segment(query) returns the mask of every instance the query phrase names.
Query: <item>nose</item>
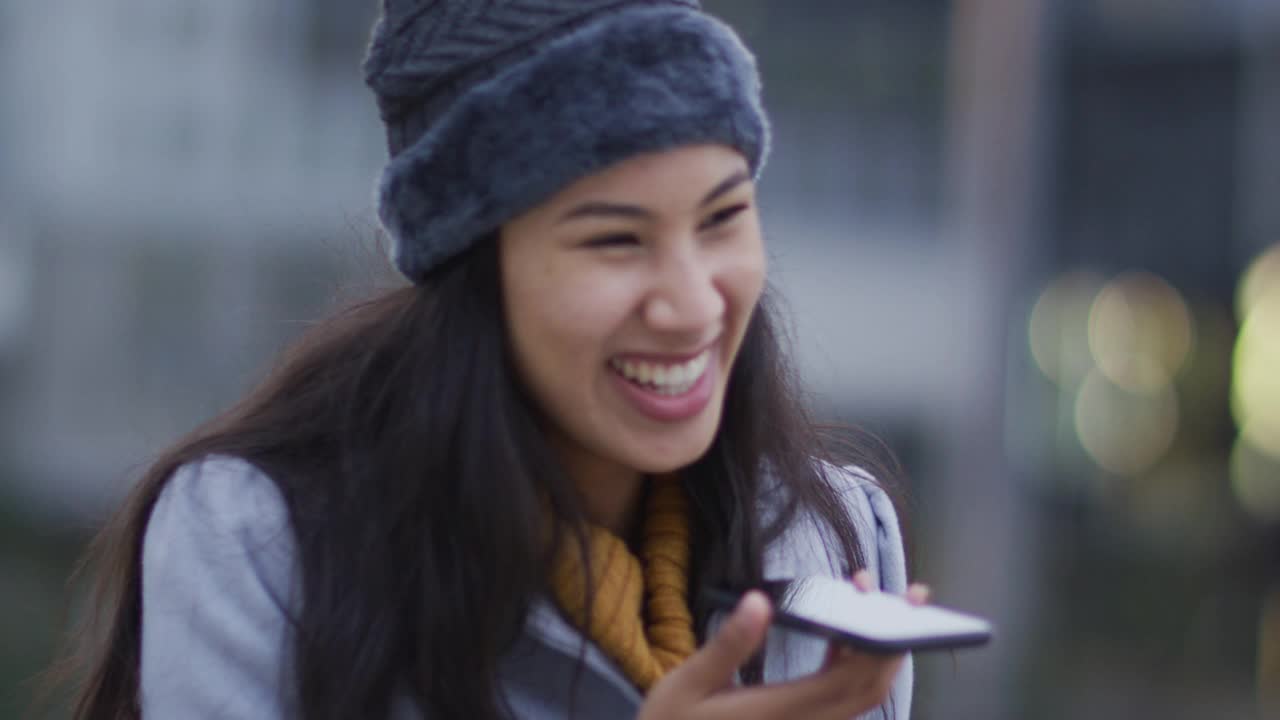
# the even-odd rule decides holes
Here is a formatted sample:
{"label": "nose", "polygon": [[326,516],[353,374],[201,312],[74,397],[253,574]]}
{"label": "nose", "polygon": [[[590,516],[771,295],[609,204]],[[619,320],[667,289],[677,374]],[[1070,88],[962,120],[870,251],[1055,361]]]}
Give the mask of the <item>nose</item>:
{"label": "nose", "polygon": [[657,267],[654,287],[644,307],[645,320],[651,328],[662,331],[685,332],[701,336],[707,328],[719,324],[726,309],[725,297],[718,285],[715,271],[708,259],[692,248],[676,253],[671,253],[662,259]]}

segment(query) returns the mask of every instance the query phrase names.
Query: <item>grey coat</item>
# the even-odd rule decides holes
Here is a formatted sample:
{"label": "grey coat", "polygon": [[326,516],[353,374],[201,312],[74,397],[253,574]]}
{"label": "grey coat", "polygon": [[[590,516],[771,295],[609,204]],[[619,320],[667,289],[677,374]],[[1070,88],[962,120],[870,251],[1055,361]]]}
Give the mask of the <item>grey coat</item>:
{"label": "grey coat", "polygon": [[[291,530],[277,487],[255,467],[237,458],[215,457],[180,469],[159,498],[148,525],[143,552],[143,620],[140,700],[145,718],[268,720],[294,717],[287,688],[290,609],[298,607]],[[519,718],[565,718],[583,637],[545,600],[534,605],[524,633],[501,665],[501,686]],[[841,473],[848,484],[842,488],[862,539],[869,567],[885,591],[902,593],[907,583],[900,535],[892,505],[882,491],[856,473]],[[574,705],[578,718],[629,718],[635,715],[643,698],[610,659],[589,643]],[[838,572],[817,522],[804,517],[765,554],[766,578]],[[825,643],[798,635],[770,631],[765,680],[781,680],[812,672],[822,661]],[[912,670],[909,660],[896,682],[888,705],[890,717],[907,718],[910,713]],[[405,696],[392,715],[398,720],[414,720],[422,717]],[[865,717],[881,718],[879,710]]]}

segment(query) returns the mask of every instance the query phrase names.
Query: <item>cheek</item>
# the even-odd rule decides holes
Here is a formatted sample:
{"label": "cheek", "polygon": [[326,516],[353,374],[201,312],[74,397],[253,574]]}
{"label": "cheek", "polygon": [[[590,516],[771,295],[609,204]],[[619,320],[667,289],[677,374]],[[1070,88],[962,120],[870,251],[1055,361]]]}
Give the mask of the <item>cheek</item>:
{"label": "cheek", "polygon": [[748,243],[726,260],[720,271],[721,286],[731,306],[740,314],[749,314],[754,308],[763,291],[767,267],[762,244],[757,238],[754,242]]}
{"label": "cheek", "polygon": [[556,385],[580,382],[583,369],[601,362],[609,339],[625,321],[629,307],[627,293],[621,284],[606,282],[590,276],[568,274],[549,277],[543,282],[513,284],[506,304],[514,349],[527,379]]}

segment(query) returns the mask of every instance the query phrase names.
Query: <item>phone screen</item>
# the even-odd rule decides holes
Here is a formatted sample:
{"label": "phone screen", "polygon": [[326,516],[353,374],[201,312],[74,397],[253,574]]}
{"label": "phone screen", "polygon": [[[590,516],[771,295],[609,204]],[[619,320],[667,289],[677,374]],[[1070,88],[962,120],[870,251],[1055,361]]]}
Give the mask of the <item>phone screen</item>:
{"label": "phone screen", "polygon": [[[992,635],[991,624],[980,617],[933,605],[915,606],[899,596],[878,592],[860,592],[850,581],[824,576],[809,576],[766,582],[760,589],[771,599],[774,609],[773,625],[789,629],[814,634],[872,652],[897,652],[972,647],[988,643]],[[708,598],[717,606],[728,610],[735,606],[742,593],[708,588]]]}

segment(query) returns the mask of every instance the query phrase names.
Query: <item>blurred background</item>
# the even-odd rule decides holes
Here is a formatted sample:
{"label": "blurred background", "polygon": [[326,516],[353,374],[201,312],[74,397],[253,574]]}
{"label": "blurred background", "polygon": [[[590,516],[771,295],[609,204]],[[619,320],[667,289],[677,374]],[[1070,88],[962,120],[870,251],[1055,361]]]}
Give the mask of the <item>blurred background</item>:
{"label": "blurred background", "polygon": [[[1280,2],[1261,0],[706,0],[706,7],[735,25],[759,55],[777,140],[760,192],[776,282],[787,299],[814,401],[823,416],[880,432],[903,459],[914,575],[933,584],[937,601],[992,616],[999,634],[988,649],[920,657],[915,718],[1280,718]],[[0,0],[0,717],[16,717],[30,700],[29,678],[48,662],[72,602],[65,578],[83,545],[154,453],[243,393],[289,340],[348,293],[381,279],[371,187],[386,155],[373,102],[358,69],[375,6],[370,0],[167,0]]]}

